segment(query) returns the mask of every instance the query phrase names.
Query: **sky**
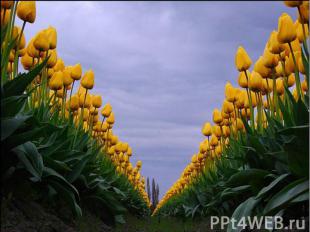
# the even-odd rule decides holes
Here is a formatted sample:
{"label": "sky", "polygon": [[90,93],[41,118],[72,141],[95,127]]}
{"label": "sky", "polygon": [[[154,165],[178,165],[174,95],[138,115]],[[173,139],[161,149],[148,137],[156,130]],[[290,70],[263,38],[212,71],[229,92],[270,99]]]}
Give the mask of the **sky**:
{"label": "sky", "polygon": [[161,197],[178,178],[185,167],[190,161],[192,155],[198,152],[199,142],[204,139],[201,133],[201,127],[207,121],[212,121],[212,109],[221,107],[224,96],[224,86],[228,80],[236,87],[238,74],[234,64],[235,53],[240,44],[244,47],[254,62],[261,55],[272,30],[277,30],[278,18],[284,11],[288,13],[296,20],[296,9],[288,8],[281,2],[147,2],[45,2],[37,1],[37,16],[34,24],[27,24],[25,33],[27,41],[39,31],[51,25],[57,29],[58,37],[57,52],[67,65],[81,64],[84,70],[93,69],[95,76],[95,86],[91,93],[102,95],[104,104],[108,102],[112,104],[116,120],[113,130],[120,140],[129,143],[133,150],[132,162],[142,161],[142,175],[154,178],[159,184]]}

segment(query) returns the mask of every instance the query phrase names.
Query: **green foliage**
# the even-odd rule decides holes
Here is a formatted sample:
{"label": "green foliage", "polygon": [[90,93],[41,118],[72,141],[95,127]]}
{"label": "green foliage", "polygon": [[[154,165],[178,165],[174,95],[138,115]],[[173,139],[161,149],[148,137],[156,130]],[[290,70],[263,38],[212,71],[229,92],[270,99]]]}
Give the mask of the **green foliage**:
{"label": "green foliage", "polygon": [[102,207],[110,215],[108,223],[124,223],[123,214],[128,211],[141,216],[149,214],[149,209],[140,195],[129,182],[127,178],[116,173],[114,164],[100,151],[100,147],[87,133],[80,129],[76,132],[76,128],[72,120],[64,121],[51,114],[50,106],[41,104],[36,108],[32,108],[29,96],[31,92],[27,90],[30,83],[42,70],[47,60],[33,68],[30,72],[20,75],[4,84],[1,93],[1,168],[2,184],[5,193],[9,194],[13,190],[10,185],[16,179],[29,181],[40,189],[42,199],[47,198],[51,202],[60,198],[66,201],[76,216],[80,217],[82,213],[80,206],[80,201],[92,199],[98,207]]}

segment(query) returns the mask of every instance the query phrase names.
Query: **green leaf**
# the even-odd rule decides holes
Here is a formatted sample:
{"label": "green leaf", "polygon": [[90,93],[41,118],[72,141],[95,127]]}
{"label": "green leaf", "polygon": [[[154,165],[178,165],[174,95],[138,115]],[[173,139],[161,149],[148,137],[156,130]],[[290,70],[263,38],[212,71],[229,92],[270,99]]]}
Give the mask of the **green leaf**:
{"label": "green leaf", "polygon": [[269,174],[269,172],[264,170],[258,169],[249,169],[247,170],[242,170],[238,172],[229,178],[229,179],[226,183],[227,186],[231,187],[235,187],[249,184],[251,181],[256,180],[260,180],[264,179],[265,176]]}
{"label": "green leaf", "polygon": [[72,169],[72,172],[67,176],[67,180],[72,183],[79,177],[88,161],[90,160],[91,156],[92,155],[86,155],[83,159],[78,162]]}
{"label": "green leaf", "polygon": [[281,175],[273,181],[267,186],[261,189],[261,190],[257,195],[255,198],[258,199],[258,198],[262,198],[266,195],[272,190],[282,181],[287,177],[290,175],[287,173]]}
{"label": "green leaf", "polygon": [[[256,199],[253,197],[251,197],[249,198],[238,206],[235,210],[231,218],[234,218],[238,223],[243,217],[245,218],[249,216],[252,216],[253,211],[256,205],[259,203],[260,199]],[[240,228],[236,227],[235,230],[233,227],[232,229],[232,224],[230,223],[227,229],[227,232],[238,232],[242,230],[244,228]]]}
{"label": "green leaf", "polygon": [[38,152],[34,144],[30,142],[26,142],[25,144],[20,145],[12,150],[15,152],[21,162],[25,167],[26,170],[39,180],[41,180],[41,178],[43,170],[43,162],[41,154]]}
{"label": "green leaf", "polygon": [[288,185],[270,199],[264,209],[263,215],[272,215],[276,213],[282,209],[291,201],[297,197],[301,194],[309,191],[309,180],[305,180],[304,178],[296,181]]}
{"label": "green leaf", "polygon": [[3,118],[8,117],[12,117],[14,116],[23,110],[26,102],[28,98],[28,95],[24,94],[23,95],[17,96],[12,96],[1,100],[1,117]]}
{"label": "green leaf", "polygon": [[16,77],[12,80],[5,83],[3,87],[2,97],[6,98],[12,96],[17,96],[21,95],[25,91],[27,87],[33,80],[42,70],[45,66],[48,59],[47,57],[43,62],[32,69],[32,70],[27,73],[21,74]]}
{"label": "green leaf", "polygon": [[17,116],[9,118],[3,119],[1,121],[1,141],[2,141],[7,138],[15,132],[19,127],[23,125],[25,121],[31,117],[32,116],[18,115]]}

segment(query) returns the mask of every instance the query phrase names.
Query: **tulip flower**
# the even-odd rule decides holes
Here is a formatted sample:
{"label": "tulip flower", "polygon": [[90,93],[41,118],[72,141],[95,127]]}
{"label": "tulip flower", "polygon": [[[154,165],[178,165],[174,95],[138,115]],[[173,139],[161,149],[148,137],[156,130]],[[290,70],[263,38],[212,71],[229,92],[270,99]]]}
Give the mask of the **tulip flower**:
{"label": "tulip flower", "polygon": [[74,65],[71,70],[71,75],[74,80],[80,80],[82,73],[82,69],[81,64],[77,63],[79,64]]}
{"label": "tulip flower", "polygon": [[279,43],[277,38],[278,34],[278,32],[276,31],[272,31],[272,32],[269,38],[268,44],[268,48],[271,53],[275,54],[279,54],[284,51],[285,48],[284,45]]}
{"label": "tulip flower", "polygon": [[250,58],[247,53],[243,47],[239,46],[236,53],[235,60],[235,64],[237,69],[241,72],[241,71],[245,71],[249,69],[252,63],[251,59]]}
{"label": "tulip flower", "polygon": [[279,43],[283,44],[285,43],[289,43],[295,40],[297,35],[296,32],[296,30],[292,19],[288,14],[284,13],[279,17],[278,24],[278,33],[277,38],[279,42]]}
{"label": "tulip flower", "polygon": [[17,14],[20,19],[25,22],[32,23],[35,21],[36,17],[36,5],[35,1],[19,1],[17,7]]}
{"label": "tulip flower", "polygon": [[10,1],[4,0],[2,1],[1,2],[1,8],[5,9],[9,9],[13,6],[14,2],[15,1]]}
{"label": "tulip flower", "polygon": [[103,108],[101,112],[102,116],[105,117],[109,117],[112,111],[112,105],[111,107],[110,103],[107,103]]}
{"label": "tulip flower", "polygon": [[202,130],[202,134],[206,136],[210,136],[212,133],[212,127],[210,123],[208,122],[206,122],[203,126]]}
{"label": "tulip flower", "polygon": [[251,91],[258,92],[262,90],[263,84],[263,79],[261,75],[257,72],[253,71],[250,78],[249,83],[249,89],[250,87]]}
{"label": "tulip flower", "polygon": [[214,123],[219,124],[223,121],[223,119],[220,111],[216,108],[215,110],[214,108],[213,115],[213,119]]}
{"label": "tulip flower", "polygon": [[81,81],[81,85],[86,89],[89,90],[87,89],[92,89],[94,85],[94,73],[91,69],[87,71],[84,75]]}
{"label": "tulip flower", "polygon": [[52,90],[56,91],[62,89],[63,85],[63,73],[60,71],[56,71],[51,78],[49,82],[49,88]]}
{"label": "tulip flower", "polygon": [[106,122],[109,124],[114,124],[115,121],[114,114],[112,111],[111,113],[107,118]]}

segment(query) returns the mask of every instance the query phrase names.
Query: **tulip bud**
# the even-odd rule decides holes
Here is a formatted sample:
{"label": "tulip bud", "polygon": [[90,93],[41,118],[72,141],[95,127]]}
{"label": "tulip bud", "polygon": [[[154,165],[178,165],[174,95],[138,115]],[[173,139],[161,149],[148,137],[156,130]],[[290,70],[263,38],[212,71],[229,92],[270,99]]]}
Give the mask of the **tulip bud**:
{"label": "tulip bud", "polygon": [[46,35],[48,39],[49,47],[49,49],[55,49],[57,45],[57,32],[55,28],[50,26],[48,28],[44,30],[44,32]]}
{"label": "tulip bud", "polygon": [[240,72],[242,71],[246,71],[251,66],[252,62],[250,58],[246,52],[243,47],[239,46],[237,52],[236,51],[235,62],[236,67]]}
{"label": "tulip bud", "polygon": [[[306,39],[309,35],[309,30],[307,26],[305,26],[302,24],[297,20],[295,21],[295,25],[298,41],[301,43],[306,40]],[[305,31],[305,35],[303,31],[303,29]]]}
{"label": "tulip bud", "polygon": [[58,58],[56,63],[54,67],[54,70],[57,71],[63,71],[65,69],[65,65],[63,60],[60,58]]}
{"label": "tulip bud", "polygon": [[212,133],[212,128],[210,123],[208,122],[206,122],[203,127],[202,130],[202,134],[206,136],[210,136]]}
{"label": "tulip bud", "polygon": [[285,94],[284,93],[284,86],[283,79],[280,78],[276,80],[276,90],[279,95]]}
{"label": "tulip bud", "polygon": [[294,61],[293,60],[293,55],[292,57],[291,53],[289,57],[286,57],[285,62],[285,73],[288,75],[292,73],[294,73],[295,69]]}
{"label": "tulip bud", "polygon": [[213,115],[213,119],[214,123],[219,124],[223,121],[223,119],[220,111],[216,108],[215,110],[214,108]]}
{"label": "tulip bud", "polygon": [[34,58],[36,58],[40,56],[39,50],[36,49],[33,44],[34,39],[32,39],[29,43],[27,47],[27,51],[28,55]]}
{"label": "tulip bud", "polygon": [[26,70],[30,70],[33,65],[33,58],[31,57],[26,53],[21,59],[21,64],[22,64],[24,69]]}
{"label": "tulip bud", "polygon": [[50,68],[49,67],[47,71],[48,77],[49,78],[51,78],[55,71],[53,70],[55,69]]}
{"label": "tulip bud", "polygon": [[247,98],[247,94],[246,91],[240,91],[240,93],[238,95],[236,103],[235,103],[237,108],[240,109],[242,109],[244,106],[245,99]]}
{"label": "tulip bud", "polygon": [[235,100],[235,90],[233,86],[232,86],[230,82],[227,82],[225,86],[225,94],[227,101],[232,102],[236,101]]}
{"label": "tulip bud", "polygon": [[279,43],[283,44],[284,43],[289,43],[296,39],[296,30],[292,19],[288,14],[284,13],[279,17],[278,24],[278,36],[277,36]]}
{"label": "tulip bud", "polygon": [[249,87],[252,91],[257,92],[261,91],[263,86],[263,80],[260,74],[254,71],[253,71],[250,78],[249,83]]}
{"label": "tulip bud", "polygon": [[264,64],[264,61],[262,56],[260,56],[258,60],[256,62],[254,66],[254,71],[260,74],[263,78],[267,78],[270,77],[271,71],[271,69],[266,67]]}
{"label": "tulip bud", "polygon": [[212,134],[210,142],[210,145],[214,147],[218,144],[218,138],[213,134]]}
{"label": "tulip bud", "polygon": [[83,94],[79,96],[79,103],[80,107],[83,107],[83,104],[85,108],[89,108],[91,105],[91,98],[89,94],[88,95],[87,93],[85,98],[85,94]]}
{"label": "tulip bud", "polygon": [[305,92],[309,91],[308,90],[308,86],[306,80],[303,80],[301,84],[302,90]]}
{"label": "tulip bud", "polygon": [[115,121],[114,114],[112,111],[111,113],[106,120],[108,124],[114,124]]}
{"label": "tulip bud", "polygon": [[70,86],[72,84],[73,80],[71,77],[70,72],[69,70],[65,68],[63,72],[63,76],[64,80],[63,78],[64,82],[64,86]]}
{"label": "tulip bud", "polygon": [[58,90],[62,89],[63,85],[63,73],[59,71],[58,71],[54,73],[49,82],[49,88],[52,90]]}
{"label": "tulip bud", "polygon": [[17,15],[22,21],[26,21],[27,22],[32,23],[35,21],[36,17],[36,5],[35,1],[19,1],[17,7]]}
{"label": "tulip bud", "polygon": [[297,63],[299,72],[305,75],[306,73],[302,59],[301,55],[299,58],[298,56]]}
{"label": "tulip bud", "polygon": [[132,148],[130,147],[128,147],[127,153],[128,157],[131,157],[132,155]]}
{"label": "tulip bud", "polygon": [[112,111],[112,105],[111,107],[110,103],[107,103],[103,108],[101,112],[102,116],[105,117],[109,117]]}
{"label": "tulip bud", "polygon": [[21,57],[25,55],[26,53],[26,48],[22,48],[24,49],[20,49],[18,52],[18,56]]}
{"label": "tulip bud", "polygon": [[291,74],[290,74],[287,80],[287,83],[288,87],[292,87],[295,83],[295,74],[293,73]]}
{"label": "tulip bud", "polygon": [[81,64],[77,63],[79,64],[74,65],[71,70],[71,75],[74,80],[80,80],[82,73],[82,69]]}
{"label": "tulip bud", "polygon": [[223,104],[223,108],[222,106],[224,112],[227,114],[231,114],[234,110],[234,108],[233,104],[229,102],[226,100],[224,100]]}
{"label": "tulip bud", "polygon": [[281,44],[279,43],[277,38],[278,34],[278,32],[274,31],[273,30],[269,38],[268,44],[268,48],[271,53],[276,54],[280,54],[283,50],[284,52],[285,47]]}
{"label": "tulip bud", "polygon": [[47,62],[47,67],[50,68],[54,67],[56,65],[57,61],[57,54],[56,50],[51,50],[50,49],[49,58]]}
{"label": "tulip bud", "polygon": [[214,125],[212,129],[212,133],[219,138],[219,136],[220,138],[222,134],[220,126],[216,125]]}
{"label": "tulip bud", "polygon": [[33,43],[34,46],[37,50],[42,51],[47,51],[49,48],[49,43],[48,38],[44,32],[45,31],[40,31],[35,37]]}
{"label": "tulip bud", "polygon": [[[244,72],[240,72],[239,74],[238,81],[239,86],[243,88],[248,88],[248,81],[246,76]],[[250,72],[247,70],[246,72],[248,77],[250,77]]]}
{"label": "tulip bud", "polygon": [[262,84],[262,88],[264,92],[269,93],[273,91],[273,81],[270,79],[263,79]]}
{"label": "tulip bud", "polygon": [[77,95],[73,95],[72,97],[71,95],[70,104],[70,109],[73,111],[75,111],[79,109],[79,97]]}
{"label": "tulip bud", "polygon": [[102,104],[102,99],[100,95],[95,95],[94,97],[93,95],[92,101],[92,105],[97,108],[100,108]]}
{"label": "tulip bud", "polygon": [[230,136],[230,128],[227,126],[223,126],[222,128],[223,132],[223,136],[226,138]]}
{"label": "tulip bud", "polygon": [[263,65],[267,67],[268,68],[274,68],[278,63],[278,56],[270,52],[267,46],[268,46],[268,44],[265,48],[262,60]]}
{"label": "tulip bud", "polygon": [[81,81],[81,85],[86,89],[92,89],[94,85],[94,72],[92,70],[88,70],[84,75]]}

